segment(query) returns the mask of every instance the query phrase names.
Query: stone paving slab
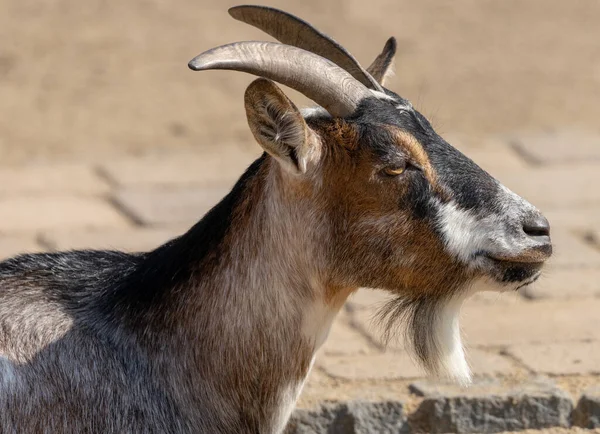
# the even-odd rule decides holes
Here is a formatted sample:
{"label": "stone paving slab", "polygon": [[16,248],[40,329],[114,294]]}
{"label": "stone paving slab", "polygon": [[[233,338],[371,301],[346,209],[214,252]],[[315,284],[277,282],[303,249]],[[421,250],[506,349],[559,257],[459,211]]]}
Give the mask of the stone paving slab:
{"label": "stone paving slab", "polygon": [[34,236],[29,236],[25,235],[23,236],[0,236],[0,260],[6,259],[23,253],[35,253],[43,250],[43,247],[36,240]]}
{"label": "stone paving slab", "polygon": [[168,225],[187,224],[191,225],[198,221],[231,190],[226,186],[219,187],[194,187],[159,190],[153,189],[125,189],[118,192],[114,197],[115,203],[128,215],[141,225]]}
{"label": "stone paving slab", "polygon": [[183,234],[186,230],[183,226],[180,228],[176,227],[170,228],[141,228],[119,229],[91,230],[62,230],[46,231],[40,235],[39,239],[48,249],[58,251],[72,249],[109,249],[136,252],[148,251],[153,249],[171,239]]}
{"label": "stone paving slab", "polygon": [[524,169],[529,166],[525,160],[511,147],[508,140],[498,139],[491,139],[481,140],[474,143],[473,139],[455,134],[451,134],[446,137],[447,141],[475,162],[481,167],[493,175],[495,170],[507,170]]}
{"label": "stone paving slab", "polygon": [[[363,335],[368,337],[370,341],[382,349],[385,343],[383,340],[383,333],[385,324],[380,323],[380,319],[378,315],[378,310],[377,305],[372,305],[367,308],[354,311],[349,319],[350,323],[355,329],[360,331]],[[391,342],[388,342],[388,349],[394,348],[403,349],[404,347],[400,337],[392,336]]]}
{"label": "stone paving slab", "polygon": [[584,235],[558,228],[552,231],[551,236],[553,244],[553,255],[548,264],[548,268],[552,269],[565,268],[570,268],[593,267],[600,268],[600,249],[591,242],[586,240]]}
{"label": "stone paving slab", "polygon": [[[387,380],[412,379],[426,376],[425,372],[414,362],[406,351],[388,351],[377,354],[349,355],[323,357],[317,360],[317,364],[331,377],[348,380]],[[515,374],[520,368],[514,364],[511,360],[497,353],[475,349],[468,350],[468,361],[474,375],[482,375],[486,376]]]}
{"label": "stone paving slab", "polygon": [[410,393],[407,387],[410,381],[415,380],[405,380],[395,381],[391,380],[377,381],[365,380],[367,381],[356,382],[337,379],[330,376],[317,365],[315,365],[306,382],[297,405],[297,408],[310,409],[325,401],[367,401],[371,402],[392,401],[398,401],[403,402],[410,399]]}
{"label": "stone paving slab", "polygon": [[331,328],[327,339],[320,351],[325,355],[337,355],[366,354],[376,351],[378,348],[370,342],[360,333],[351,326],[345,315],[341,314],[334,322]]}
{"label": "stone paving slab", "polygon": [[392,299],[393,295],[388,292],[382,290],[376,289],[361,288],[350,296],[346,305],[350,310],[373,309],[383,306],[388,301]]}
{"label": "stone paving slab", "polygon": [[376,402],[356,401],[348,402],[323,402],[318,408],[310,410],[300,409],[295,411],[284,433],[289,434],[318,434],[322,433],[335,434],[365,434],[376,433],[389,434],[402,432],[406,420],[402,403],[398,401]]}
{"label": "stone paving slab", "polygon": [[54,163],[52,164],[37,164],[21,166],[0,167],[0,195],[55,195],[61,193],[84,195],[96,195],[105,194],[110,191],[110,185],[98,175],[92,166],[84,163]]}
{"label": "stone paving slab", "polygon": [[600,268],[594,268],[558,269],[550,267],[542,276],[538,281],[522,289],[521,293],[524,297],[532,300],[545,299],[567,299],[593,297],[600,297]]}
{"label": "stone paving slab", "polygon": [[[540,373],[556,375],[589,374],[600,374],[600,341],[583,342],[577,341],[557,343],[551,343],[540,345],[531,344],[521,345],[514,345],[507,348],[506,352],[520,361],[532,371]],[[595,327],[590,324],[589,327]]]}
{"label": "stone paving slab", "polygon": [[54,196],[46,195],[42,197],[21,196],[0,198],[0,233],[8,233],[29,232],[46,229],[67,228],[94,228],[127,227],[131,225],[128,218],[120,213],[107,201],[100,198],[90,197],[81,197],[60,195]]}
{"label": "stone paving slab", "polygon": [[538,133],[525,133],[512,137],[511,142],[516,149],[531,162],[542,164],[550,164],[563,165],[571,163],[586,162],[594,160],[600,161],[600,136],[589,132],[570,130],[563,130]]}
{"label": "stone paving slab", "polygon": [[391,380],[420,378],[425,376],[424,371],[414,363],[406,352],[386,352],[386,353],[362,355],[332,356],[324,357],[316,361],[317,365],[321,368],[330,376],[334,378],[348,380]]}
{"label": "stone paving slab", "polygon": [[542,209],[544,214],[551,224],[551,234],[557,228],[563,230],[570,230],[575,229],[581,232],[591,231],[595,229],[599,229],[600,215],[600,205],[587,205],[578,206],[552,207]]}
{"label": "stone paving slab", "polygon": [[501,354],[491,351],[485,351],[473,348],[467,348],[467,359],[473,375],[478,376],[492,376],[516,374],[520,369],[513,361]]}
{"label": "stone paving slab", "polygon": [[452,397],[459,397],[467,395],[474,397],[484,397],[491,394],[509,394],[519,391],[549,391],[557,388],[556,382],[547,376],[537,375],[521,381],[517,384],[513,381],[504,381],[498,378],[482,377],[475,377],[469,386],[460,386],[450,381],[431,379],[431,378],[413,381],[409,384],[408,388],[411,393],[419,397],[435,397],[439,396]]}
{"label": "stone paving slab", "polygon": [[543,210],[547,208],[568,208],[574,206],[583,206],[600,205],[600,189],[592,187],[600,184],[600,171],[596,164],[587,163],[574,166],[544,166],[519,170],[496,170],[492,174],[509,188],[532,203],[537,207]]}
{"label": "stone paving slab", "polygon": [[458,389],[452,386],[423,387],[422,382],[412,385],[413,389],[420,391],[425,397],[415,412],[408,419],[413,432],[432,433],[493,433],[511,430],[536,429],[551,427],[569,427],[573,403],[569,396],[550,382],[542,380],[520,384],[517,388],[505,389],[497,383],[485,381],[465,389]]}
{"label": "stone paving slab", "polygon": [[594,226],[593,230],[587,234],[588,242],[589,242],[595,247],[599,250],[600,250],[600,216],[594,225]]}
{"label": "stone paving slab", "polygon": [[596,386],[585,390],[581,397],[573,414],[573,423],[581,427],[589,429],[600,428],[600,387]]}
{"label": "stone paving slab", "polygon": [[527,164],[521,159],[510,149],[504,146],[496,146],[490,145],[481,149],[471,150],[465,153],[468,157],[493,176],[496,171],[517,170],[524,170],[527,168]]}
{"label": "stone paving slab", "polygon": [[542,300],[530,303],[520,303],[509,306],[505,305],[486,305],[466,302],[462,310],[461,321],[463,333],[468,346],[498,346],[537,343],[551,343],[588,340],[600,340],[600,327],[594,327],[598,322],[598,312],[600,312],[600,299],[575,299],[571,300]]}
{"label": "stone paving slab", "polygon": [[101,172],[116,185],[127,187],[141,187],[158,186],[162,188],[167,187],[183,187],[191,185],[227,185],[231,187],[253,161],[262,154],[257,144],[254,152],[238,146],[224,146],[219,149],[213,149],[209,152],[204,151],[161,155],[155,155],[139,158],[129,158],[106,162],[99,164]]}

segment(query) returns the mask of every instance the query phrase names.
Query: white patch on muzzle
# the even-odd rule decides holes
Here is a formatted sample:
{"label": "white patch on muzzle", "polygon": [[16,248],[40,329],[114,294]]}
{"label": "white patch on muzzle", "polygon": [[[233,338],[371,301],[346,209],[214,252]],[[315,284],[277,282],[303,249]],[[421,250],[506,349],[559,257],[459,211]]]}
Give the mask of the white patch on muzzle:
{"label": "white patch on muzzle", "polygon": [[[474,212],[460,209],[453,203],[437,203],[439,222],[447,250],[464,263],[472,265],[473,257],[483,251],[490,254],[500,253],[528,247],[529,240],[520,232],[521,219],[526,215],[539,212],[535,207],[503,185],[498,183],[498,194],[493,205],[494,212],[484,216],[476,215]],[[486,210],[482,210],[484,215]]]}
{"label": "white patch on muzzle", "polygon": [[439,204],[438,209],[439,222],[447,250],[451,254],[455,256],[462,262],[466,264],[470,263],[474,254],[483,250],[489,251],[492,247],[491,242],[495,227],[499,226],[498,220],[491,217],[481,218],[468,211],[462,210],[452,203]]}

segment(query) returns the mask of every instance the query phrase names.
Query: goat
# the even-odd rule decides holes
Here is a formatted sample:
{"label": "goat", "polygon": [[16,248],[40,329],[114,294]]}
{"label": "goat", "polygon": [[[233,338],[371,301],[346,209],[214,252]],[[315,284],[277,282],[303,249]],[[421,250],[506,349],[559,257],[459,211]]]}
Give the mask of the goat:
{"label": "goat", "polygon": [[[231,8],[230,15],[267,32],[281,42],[240,42],[213,48],[188,63],[192,70],[227,69],[243,71],[259,76],[245,91],[245,106],[250,130],[265,152],[246,171],[228,195],[186,233],[149,252],[136,254],[92,250],[22,255],[0,263],[0,425],[2,432],[121,433],[277,433],[283,430],[330,325],[349,295],[360,287],[383,288],[396,296],[381,312],[391,332],[402,321],[417,357],[431,375],[445,375],[467,384],[470,377],[457,324],[461,302],[477,289],[514,290],[535,280],[552,250],[548,222],[536,208],[517,196],[436,134],[429,122],[409,102],[383,86],[397,49],[393,37],[366,71],[343,47],[305,22],[280,10],[255,6]],[[295,88],[319,105],[302,113],[273,81]]]}

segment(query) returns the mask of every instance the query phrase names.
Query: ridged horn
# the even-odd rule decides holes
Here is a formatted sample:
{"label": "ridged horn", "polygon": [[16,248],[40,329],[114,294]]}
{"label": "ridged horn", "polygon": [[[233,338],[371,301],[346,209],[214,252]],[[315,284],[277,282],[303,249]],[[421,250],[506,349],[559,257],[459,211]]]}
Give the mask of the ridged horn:
{"label": "ridged horn", "polygon": [[359,63],[346,49],[330,37],[315,28],[307,22],[291,14],[275,8],[251,5],[241,5],[229,9],[229,13],[232,17],[255,27],[265,32],[284,44],[294,46],[314,53],[331,61],[350,73],[357,80],[369,88],[383,92],[383,88]]}
{"label": "ridged horn", "polygon": [[197,56],[189,62],[188,66],[195,71],[215,69],[228,70],[237,70],[268,78],[297,90],[324,108],[335,117],[344,117],[353,113],[361,100],[372,95],[368,89],[354,78],[346,71],[326,59],[315,54],[299,48],[278,43],[266,42],[246,41],[220,46],[207,51]]}

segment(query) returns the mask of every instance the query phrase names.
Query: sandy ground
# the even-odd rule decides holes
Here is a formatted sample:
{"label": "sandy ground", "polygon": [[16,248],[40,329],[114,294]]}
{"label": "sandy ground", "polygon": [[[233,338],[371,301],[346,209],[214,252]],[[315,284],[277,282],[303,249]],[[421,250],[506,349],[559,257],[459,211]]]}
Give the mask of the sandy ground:
{"label": "sandy ground", "polygon": [[[251,144],[242,103],[244,88],[253,78],[237,72],[193,73],[186,68],[187,61],[205,49],[227,42],[268,37],[228,16],[226,9],[236,2],[212,0],[132,0],[124,1],[86,0],[0,0],[0,162],[6,164],[19,160],[89,158],[118,153],[145,153],[163,149],[222,146],[236,141]],[[457,0],[451,1],[365,0],[283,0],[268,2],[306,18],[348,47],[366,65],[378,52],[388,36],[395,35],[400,43],[396,75],[389,87],[412,100],[415,106],[431,118],[440,133],[466,133],[477,138],[499,133],[550,128],[579,128],[597,131],[600,127],[600,3],[595,0],[580,1],[548,0]]]}

